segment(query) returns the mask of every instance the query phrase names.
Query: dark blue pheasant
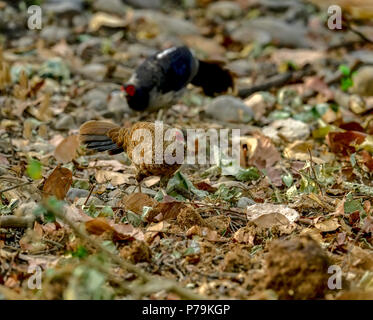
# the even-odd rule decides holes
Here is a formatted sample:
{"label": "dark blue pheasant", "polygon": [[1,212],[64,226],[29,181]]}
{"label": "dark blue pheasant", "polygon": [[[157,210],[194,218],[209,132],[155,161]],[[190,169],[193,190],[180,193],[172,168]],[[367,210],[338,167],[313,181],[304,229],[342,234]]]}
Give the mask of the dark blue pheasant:
{"label": "dark blue pheasant", "polygon": [[122,88],[125,93],[130,108],[139,111],[155,111],[161,108],[166,108],[171,106],[178,101],[184,92],[186,87],[190,83],[203,88],[205,94],[211,96],[226,92],[229,88],[234,86],[234,81],[231,73],[222,66],[220,62],[198,60],[186,46],[180,47],[173,47],[155,54],[146,59],[135,71],[131,78]]}

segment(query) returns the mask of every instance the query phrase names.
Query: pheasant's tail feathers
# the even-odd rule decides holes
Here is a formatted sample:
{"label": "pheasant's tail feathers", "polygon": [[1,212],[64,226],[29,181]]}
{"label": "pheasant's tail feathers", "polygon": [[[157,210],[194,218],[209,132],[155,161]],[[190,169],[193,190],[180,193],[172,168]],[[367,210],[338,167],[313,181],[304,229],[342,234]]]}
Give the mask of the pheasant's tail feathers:
{"label": "pheasant's tail feathers", "polygon": [[79,137],[80,143],[86,145],[88,149],[93,149],[100,152],[105,151],[109,151],[110,154],[116,154],[122,152],[123,150],[122,146],[118,146],[115,140],[111,138],[112,134],[111,133],[120,129],[118,126],[109,122],[101,121],[89,121],[80,126]]}
{"label": "pheasant's tail feathers", "polygon": [[217,61],[203,61],[199,60],[199,65],[198,72],[191,82],[194,85],[199,86],[203,89],[205,94],[209,96],[214,96],[215,94],[219,94],[227,92],[231,87],[234,91],[234,74],[230,71],[224,67],[224,63]]}

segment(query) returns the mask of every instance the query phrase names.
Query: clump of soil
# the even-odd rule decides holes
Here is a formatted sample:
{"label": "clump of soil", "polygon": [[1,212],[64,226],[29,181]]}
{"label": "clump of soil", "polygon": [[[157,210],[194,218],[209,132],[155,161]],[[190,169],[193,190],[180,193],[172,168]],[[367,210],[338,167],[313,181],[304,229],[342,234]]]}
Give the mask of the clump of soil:
{"label": "clump of soil", "polygon": [[151,262],[151,251],[149,247],[142,241],[136,241],[138,240],[131,242],[130,246],[123,247],[120,252],[120,254],[122,257],[131,261],[134,263],[145,262]]}
{"label": "clump of soil", "polygon": [[205,218],[205,222],[210,229],[215,230],[221,235],[226,233],[229,228],[231,219],[230,218],[230,217],[222,215],[216,215],[218,216],[213,216],[206,219]]}
{"label": "clump of soil", "polygon": [[245,246],[239,245],[235,245],[232,249],[232,250],[227,252],[221,264],[221,270],[227,272],[236,272],[247,271],[250,267],[251,264],[250,259],[249,251],[245,250]]}
{"label": "clump of soil", "polygon": [[324,297],[327,288],[327,284],[329,276],[328,272],[329,260],[326,254],[318,244],[318,243],[308,236],[295,239],[287,240],[276,240],[270,245],[268,254],[266,258],[266,269],[267,277],[265,280],[265,287],[275,291],[280,299],[312,299]]}
{"label": "clump of soil", "polygon": [[196,225],[201,227],[206,226],[205,222],[198,212],[196,212],[193,208],[189,207],[186,207],[181,210],[177,217],[177,222],[179,225],[188,229],[191,227]]}

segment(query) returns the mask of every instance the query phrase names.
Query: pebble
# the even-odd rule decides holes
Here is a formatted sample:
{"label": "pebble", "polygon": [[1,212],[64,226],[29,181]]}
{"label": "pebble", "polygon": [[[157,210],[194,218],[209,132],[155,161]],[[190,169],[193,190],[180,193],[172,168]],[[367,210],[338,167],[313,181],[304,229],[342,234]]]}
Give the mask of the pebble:
{"label": "pebble", "polygon": [[[89,206],[93,204],[94,205],[104,205],[104,202],[96,197],[92,196],[89,199],[87,204],[85,205]],[[85,202],[87,197],[80,197],[76,202],[76,206],[80,206],[84,205]]]}
{"label": "pebble", "polygon": [[162,0],[125,0],[125,1],[127,4],[137,8],[150,9],[161,9],[162,5]]}
{"label": "pebble", "polygon": [[252,120],[254,116],[254,114],[251,108],[245,105],[241,99],[231,96],[224,95],[213,99],[207,106],[205,110],[207,116],[214,119],[222,121],[231,122],[237,122],[246,123]]}
{"label": "pebble", "polygon": [[275,105],[276,101],[276,97],[274,97],[271,93],[267,92],[257,92],[259,93],[255,93],[246,99],[244,102],[254,113],[254,119],[256,120],[260,120],[265,114],[268,110],[273,108]]}
{"label": "pebble", "polygon": [[209,5],[207,9],[207,15],[210,19],[211,18],[219,17],[223,19],[233,19],[238,17],[241,16],[242,12],[243,12],[241,8],[238,3],[229,1],[220,1],[218,2],[214,2]]}
{"label": "pebble", "polygon": [[66,0],[62,1],[58,0],[47,0],[43,6],[43,11],[45,10],[46,13],[49,13],[57,15],[69,16],[71,17],[73,16],[81,13],[83,9],[83,1],[81,0]]}
{"label": "pebble", "polygon": [[107,68],[105,65],[96,63],[91,63],[93,64],[88,64],[82,67],[80,71],[80,72],[84,77],[92,80],[101,81],[104,79],[107,73]]}
{"label": "pebble", "polygon": [[354,85],[352,89],[352,92],[363,96],[373,96],[373,66],[364,66],[358,70],[355,76],[353,77]]}
{"label": "pebble", "polygon": [[126,12],[126,8],[122,1],[120,0],[97,0],[93,3],[93,7],[95,10],[105,12],[111,14],[124,15]]}
{"label": "pebble", "polygon": [[255,200],[254,202],[253,200],[246,197],[243,197],[239,199],[237,203],[237,207],[241,208],[245,208],[246,210],[247,206],[253,205],[255,204]]}
{"label": "pebble", "polygon": [[60,130],[68,130],[73,128],[77,126],[76,125],[74,119],[71,115],[67,114],[63,115],[57,120],[57,121],[55,125],[55,129]]}
{"label": "pebble", "polygon": [[67,28],[60,27],[52,25],[51,26],[47,26],[43,27],[42,32],[41,30],[40,37],[43,39],[49,44],[53,44],[63,39],[64,39],[68,38],[70,34],[70,30]]}
{"label": "pebble", "polygon": [[292,119],[291,117],[287,119],[282,119],[274,121],[270,126],[264,127],[262,131],[264,135],[272,139],[276,143],[280,143],[283,139],[287,142],[293,142],[297,140],[305,141],[309,137],[310,133],[310,129],[308,125],[301,121]]}
{"label": "pebble", "polygon": [[70,188],[66,196],[67,200],[71,201],[72,202],[77,198],[85,198],[88,196],[89,192],[90,191],[82,189],[74,188]]}

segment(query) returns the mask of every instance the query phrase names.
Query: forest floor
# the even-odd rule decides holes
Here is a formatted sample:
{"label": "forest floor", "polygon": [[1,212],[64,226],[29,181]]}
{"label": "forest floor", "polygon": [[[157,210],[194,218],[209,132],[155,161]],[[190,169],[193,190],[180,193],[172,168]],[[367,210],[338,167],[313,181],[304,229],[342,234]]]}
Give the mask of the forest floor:
{"label": "forest floor", "polygon": [[[372,54],[373,24],[353,22],[373,12],[371,8],[342,8],[352,15],[341,31],[327,29],[327,9],[302,1],[215,1],[203,0],[170,2],[162,7],[159,1],[127,1],[138,6],[131,7],[118,0],[92,1],[68,0],[59,5],[51,1],[33,1],[42,4],[42,30],[31,30],[26,27],[30,15],[22,1],[0,1],[0,196],[0,297],[7,299],[168,299],[192,298],[233,299],[373,299],[373,79]],[[112,155],[87,151],[78,141],[79,126],[90,119],[107,119],[124,127],[141,120],[154,121],[159,115],[132,112],[118,91],[142,60],[161,49],[183,44],[192,48],[199,58],[223,61],[235,75],[237,87],[229,94],[235,98],[207,98],[199,88],[190,86],[182,99],[160,117],[169,125],[180,128],[217,129],[240,129],[240,170],[232,175],[225,174],[231,165],[222,158],[213,165],[186,164],[172,177],[164,191],[160,187],[160,177],[147,177],[138,193],[134,168],[125,154]]]}

